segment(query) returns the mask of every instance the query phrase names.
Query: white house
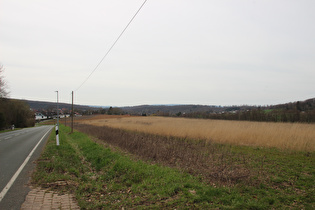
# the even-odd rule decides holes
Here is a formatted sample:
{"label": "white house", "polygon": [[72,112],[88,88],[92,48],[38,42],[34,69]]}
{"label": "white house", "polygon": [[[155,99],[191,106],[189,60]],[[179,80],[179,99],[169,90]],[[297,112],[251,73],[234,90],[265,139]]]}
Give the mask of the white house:
{"label": "white house", "polygon": [[47,119],[47,116],[45,116],[41,113],[35,113],[35,120],[38,121]]}

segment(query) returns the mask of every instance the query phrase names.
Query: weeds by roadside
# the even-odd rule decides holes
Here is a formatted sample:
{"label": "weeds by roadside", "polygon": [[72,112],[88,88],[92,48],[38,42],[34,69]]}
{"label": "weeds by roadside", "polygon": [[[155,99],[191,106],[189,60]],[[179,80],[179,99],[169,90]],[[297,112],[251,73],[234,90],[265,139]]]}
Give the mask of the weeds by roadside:
{"label": "weeds by roadside", "polygon": [[[244,147],[221,146],[230,157],[225,165],[233,164],[234,158],[237,164],[245,161],[246,169],[256,170],[270,177],[261,182],[259,174],[252,174],[243,182],[227,186],[206,183],[200,180],[201,175],[193,176],[178,169],[162,166],[163,162],[155,160],[155,164],[139,160],[135,161],[119,152],[114,152],[110,149],[93,142],[87,135],[79,132],[68,134],[71,130],[61,125],[60,132],[61,143],[58,148],[55,144],[54,135],[51,136],[44,152],[38,162],[37,170],[33,173],[33,183],[61,191],[69,191],[75,194],[81,208],[85,209],[134,208],[147,209],[145,208],[188,209],[192,208],[207,209],[226,208],[249,209],[294,208],[314,208],[314,153],[282,153],[276,150],[255,149]],[[196,152],[199,147],[195,148],[194,143],[186,139],[187,145],[182,149],[182,153],[189,150]],[[120,136],[127,136],[130,134],[119,133],[117,134],[108,134],[115,136],[112,141]],[[242,159],[242,157],[251,157],[250,161]],[[120,138],[130,142],[131,138]],[[160,145],[154,145],[150,147],[157,147]],[[173,166],[177,167],[175,161]],[[136,148],[142,146],[138,144]]]}
{"label": "weeds by roadside", "polygon": [[249,168],[250,157],[244,154],[238,153],[232,154],[229,146],[220,145],[203,140],[195,140],[184,138],[172,137],[168,137],[129,131],[107,127],[102,127],[78,124],[76,128],[82,132],[95,136],[111,145],[121,148],[130,153],[138,156],[142,159],[151,161],[189,172],[194,175],[199,175],[206,181],[210,183],[229,185],[248,180],[252,176],[257,172],[254,171],[250,171]]}

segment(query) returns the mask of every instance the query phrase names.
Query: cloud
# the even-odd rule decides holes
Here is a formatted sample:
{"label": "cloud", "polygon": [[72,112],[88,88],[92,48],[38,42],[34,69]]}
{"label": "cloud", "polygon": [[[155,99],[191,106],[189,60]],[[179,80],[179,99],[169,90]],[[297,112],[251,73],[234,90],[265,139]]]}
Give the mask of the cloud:
{"label": "cloud", "polygon": [[[315,76],[315,47],[314,2],[309,0],[299,1],[234,1],[230,0],[214,1],[163,0],[161,1],[148,1],[107,57],[90,78],[76,94],[77,103],[95,105],[118,105],[178,103],[213,104],[229,105],[234,104],[272,104],[305,99],[312,96],[315,85],[312,80]],[[55,100],[55,90],[59,90],[61,100],[68,100],[71,91],[79,87],[104,55],[143,1],[109,0],[75,1],[3,0],[0,15],[0,27],[1,61],[5,67],[12,97],[42,100]]]}

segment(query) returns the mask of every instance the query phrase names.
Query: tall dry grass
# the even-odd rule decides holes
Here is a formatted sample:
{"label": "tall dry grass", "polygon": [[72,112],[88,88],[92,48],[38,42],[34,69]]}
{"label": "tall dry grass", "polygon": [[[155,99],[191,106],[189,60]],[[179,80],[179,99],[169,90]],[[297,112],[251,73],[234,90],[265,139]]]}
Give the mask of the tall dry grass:
{"label": "tall dry grass", "polygon": [[81,123],[100,126],[108,126],[122,129],[133,130],[160,135],[184,137],[199,139],[204,139],[215,142],[241,145],[275,147],[282,149],[286,149],[302,151],[315,151],[315,124],[287,123],[254,122],[240,121],[207,120],[203,119],[170,118],[162,117],[149,117],[107,118],[98,117],[81,121]]}

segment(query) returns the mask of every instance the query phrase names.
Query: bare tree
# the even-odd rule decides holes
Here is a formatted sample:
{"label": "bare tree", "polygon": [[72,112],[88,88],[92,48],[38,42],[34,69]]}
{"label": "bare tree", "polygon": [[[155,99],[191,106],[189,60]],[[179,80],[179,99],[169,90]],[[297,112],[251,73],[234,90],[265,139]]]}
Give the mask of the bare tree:
{"label": "bare tree", "polygon": [[9,95],[8,87],[6,82],[4,78],[3,71],[4,73],[4,68],[2,64],[0,64],[0,98],[7,98]]}

